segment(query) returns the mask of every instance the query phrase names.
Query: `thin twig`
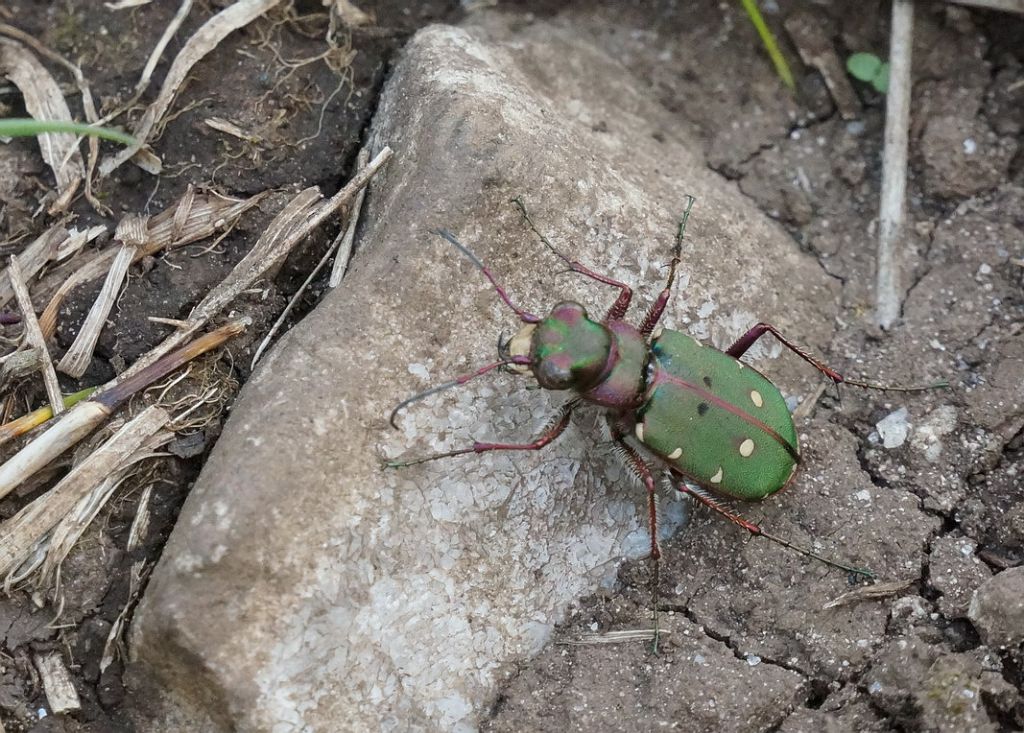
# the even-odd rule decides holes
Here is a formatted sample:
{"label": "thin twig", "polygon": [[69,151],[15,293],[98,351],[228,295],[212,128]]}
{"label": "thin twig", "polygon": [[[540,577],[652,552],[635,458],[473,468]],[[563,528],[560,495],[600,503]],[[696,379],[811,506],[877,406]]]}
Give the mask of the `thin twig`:
{"label": "thin twig", "polygon": [[[337,249],[332,279],[337,275],[339,279],[343,275],[351,252],[356,223],[366,191],[364,186],[356,195],[345,230],[334,240],[321,259],[292,297],[256,350],[251,361],[251,368],[255,365],[271,342],[299,299]],[[358,157],[358,170],[362,171],[368,165],[369,151],[363,148]]]}
{"label": "thin twig", "polygon": [[46,389],[54,415],[58,415],[64,410],[63,397],[55,371],[46,346],[45,339],[40,328],[17,258],[11,256],[8,271],[17,302],[22,313],[25,337],[28,344],[39,353],[41,360],[41,369]]}
{"label": "thin twig", "polygon": [[899,259],[899,252],[904,226],[908,139],[911,93],[911,64],[914,4],[912,0],[893,0],[890,45],[890,80],[887,94],[877,264],[876,291],[876,322],[883,328],[890,328],[899,317],[901,309]]}
{"label": "thin twig", "polygon": [[[340,247],[337,238],[328,251],[337,250],[337,252],[328,284],[331,289],[337,287],[344,275],[351,257],[355,233],[365,196],[366,188],[359,191],[354,202],[345,228],[340,240]],[[363,147],[357,157],[357,171],[365,168],[369,160],[369,150]]]}

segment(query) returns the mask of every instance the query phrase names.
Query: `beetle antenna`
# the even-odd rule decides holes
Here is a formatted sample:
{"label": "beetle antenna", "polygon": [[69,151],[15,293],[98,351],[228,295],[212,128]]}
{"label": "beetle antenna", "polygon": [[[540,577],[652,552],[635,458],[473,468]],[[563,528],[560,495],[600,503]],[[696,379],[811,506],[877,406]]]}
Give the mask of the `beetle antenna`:
{"label": "beetle antenna", "polygon": [[752,535],[762,537],[805,556],[816,560],[854,575],[860,575],[873,580],[876,576],[871,570],[854,567],[825,557],[806,548],[795,544],[784,538],[766,532],[759,526],[747,520],[722,504],[700,486],[689,483],[683,475],[673,471],[673,475],[677,476],[680,480],[676,488],[681,492],[691,496],[704,505],[746,530]]}
{"label": "beetle antenna", "polygon": [[532,314],[517,306],[513,303],[503,288],[495,279],[490,271],[476,255],[460,242],[456,238],[451,232],[445,229],[438,229],[431,232],[446,240],[454,246],[475,265],[490,282],[502,300],[519,316],[520,320],[526,323],[539,323],[541,319],[537,316]]}
{"label": "beetle antenna", "polygon": [[693,206],[696,200],[694,196],[687,194],[685,197],[686,205],[681,219],[678,226],[674,249],[674,255],[677,259],[681,257],[682,245],[684,238],[686,226]]}
{"label": "beetle antenna", "polygon": [[948,381],[942,380],[931,384],[910,386],[890,385],[843,378],[838,384],[843,384],[861,388],[881,391],[904,392],[908,393],[921,392],[936,389],[946,389],[950,388]]}
{"label": "beetle antenna", "polygon": [[409,405],[426,397],[451,388],[462,385],[473,379],[497,368],[514,364],[523,365],[532,365],[532,360],[526,356],[512,356],[512,357],[489,364],[469,374],[461,376],[453,380],[430,388],[414,395],[400,402],[392,411],[389,417],[389,422],[393,428],[397,428],[396,420],[398,413]]}
{"label": "beetle antenna", "polygon": [[531,217],[521,196],[516,196],[511,199],[512,203],[516,205],[528,226],[531,230],[553,254],[570,266],[570,271],[575,271],[573,263],[570,258],[556,248],[546,235],[541,232],[535,224]]}

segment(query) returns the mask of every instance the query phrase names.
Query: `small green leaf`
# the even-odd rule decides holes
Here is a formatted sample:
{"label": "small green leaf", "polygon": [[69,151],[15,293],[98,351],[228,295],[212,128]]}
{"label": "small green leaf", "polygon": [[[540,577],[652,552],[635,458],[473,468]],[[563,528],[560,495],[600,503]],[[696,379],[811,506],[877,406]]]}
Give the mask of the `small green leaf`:
{"label": "small green leaf", "polygon": [[94,136],[114,141],[127,145],[132,145],[136,142],[134,138],[120,131],[78,123],[59,121],[46,121],[29,118],[9,118],[0,120],[0,137],[31,136],[50,132]]}
{"label": "small green leaf", "polygon": [[[883,65],[878,56],[870,53],[860,52],[851,55],[847,60],[846,66],[849,73],[855,78],[864,82],[873,82]],[[888,73],[887,63],[885,73],[887,86]]]}
{"label": "small green leaf", "polygon": [[871,81],[872,86],[879,92],[883,94],[887,92],[889,84],[889,64],[887,62],[881,64],[878,72]]}

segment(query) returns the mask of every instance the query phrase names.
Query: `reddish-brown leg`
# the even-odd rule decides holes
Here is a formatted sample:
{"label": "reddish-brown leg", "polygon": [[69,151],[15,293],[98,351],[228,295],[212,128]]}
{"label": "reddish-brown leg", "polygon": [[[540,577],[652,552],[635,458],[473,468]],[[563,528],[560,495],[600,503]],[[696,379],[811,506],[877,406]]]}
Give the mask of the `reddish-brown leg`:
{"label": "reddish-brown leg", "polygon": [[569,423],[572,411],[579,404],[579,400],[571,400],[563,405],[549,427],[539,436],[531,442],[511,444],[502,443],[474,442],[472,447],[434,454],[419,458],[401,461],[388,461],[383,465],[387,468],[400,468],[435,460],[473,453],[480,453],[503,450],[512,451],[537,451],[548,445],[564,432]]}
{"label": "reddish-brown leg", "polygon": [[875,574],[869,570],[857,568],[831,560],[780,537],[767,533],[759,526],[751,522],[724,506],[716,499],[703,490],[687,482],[687,477],[673,469],[672,474],[677,480],[676,486],[679,491],[690,496],[730,521],[746,530],[752,535],[762,537],[801,554],[847,572],[864,576],[868,578],[874,578]]}
{"label": "reddish-brown leg", "polygon": [[521,197],[516,197],[511,200],[519,209],[528,226],[542,242],[553,254],[566,263],[570,270],[605,284],[615,287],[620,290],[620,294],[604,318],[604,322],[623,319],[629,307],[633,293],[630,287],[623,283],[599,274],[591,270],[577,261],[571,260],[556,248],[544,234],[539,231],[529,214]]}
{"label": "reddish-brown leg", "polygon": [[651,550],[649,558],[653,566],[651,582],[651,601],[653,620],[653,632],[652,647],[653,653],[658,654],[659,638],[659,595],[661,550],[658,535],[658,514],[656,485],[651,469],[635,449],[625,441],[621,418],[607,417],[613,440],[619,448],[627,465],[644,484],[647,491]]}
{"label": "reddish-brown leg", "polygon": [[766,333],[770,333],[783,345],[837,384],[845,381],[843,376],[814,357],[804,350],[787,339],[776,327],[766,323],[758,323],[726,350],[725,353],[737,359],[741,356],[762,336]]}
{"label": "reddish-brown leg", "polygon": [[782,344],[831,380],[836,384],[841,383],[862,388],[884,391],[905,392],[919,392],[949,387],[948,382],[940,381],[925,385],[909,386],[892,385],[869,382],[862,380],[847,378],[814,357],[800,347],[794,344],[781,334],[777,328],[768,323],[758,323],[724,352],[735,358],[739,358],[763,335],[769,332]]}
{"label": "reddish-brown leg", "polygon": [[651,548],[651,559],[655,561],[659,560],[661,555],[660,546],[658,539],[658,521],[656,484],[651,469],[635,449],[624,440],[624,432],[619,422],[616,418],[609,416],[608,421],[613,440],[619,448],[626,462],[627,467],[641,480],[647,490]]}
{"label": "reddish-brown leg", "polygon": [[639,328],[640,333],[645,336],[649,336],[662,316],[671,295],[671,289],[673,285],[676,272],[676,268],[680,261],[679,256],[674,256],[669,266],[670,270],[667,284],[650,307],[645,315],[644,319]]}
{"label": "reddish-brown leg", "polygon": [[695,200],[693,196],[688,196],[686,207],[677,231],[672,259],[669,266],[669,275],[665,286],[647,312],[639,329],[640,333],[646,336],[650,335],[663,314],[670,297],[676,274],[676,269],[681,260],[682,244],[689,215]]}

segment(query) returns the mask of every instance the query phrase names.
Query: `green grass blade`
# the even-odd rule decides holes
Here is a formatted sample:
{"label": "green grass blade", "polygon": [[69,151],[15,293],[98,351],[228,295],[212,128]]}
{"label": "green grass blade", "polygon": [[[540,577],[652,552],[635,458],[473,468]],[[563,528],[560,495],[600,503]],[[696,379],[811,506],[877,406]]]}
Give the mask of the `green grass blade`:
{"label": "green grass blade", "polygon": [[777,44],[774,36],[766,24],[755,0],[741,0],[741,3],[759,35],[766,50],[775,67],[777,73],[787,87],[795,91],[795,82],[791,71]]}
{"label": "green grass blade", "polygon": [[97,127],[75,122],[37,120],[30,118],[9,118],[0,120],[0,137],[34,136],[44,133],[68,133],[78,135],[94,136],[127,145],[134,145],[137,141],[131,136],[109,128]]}

